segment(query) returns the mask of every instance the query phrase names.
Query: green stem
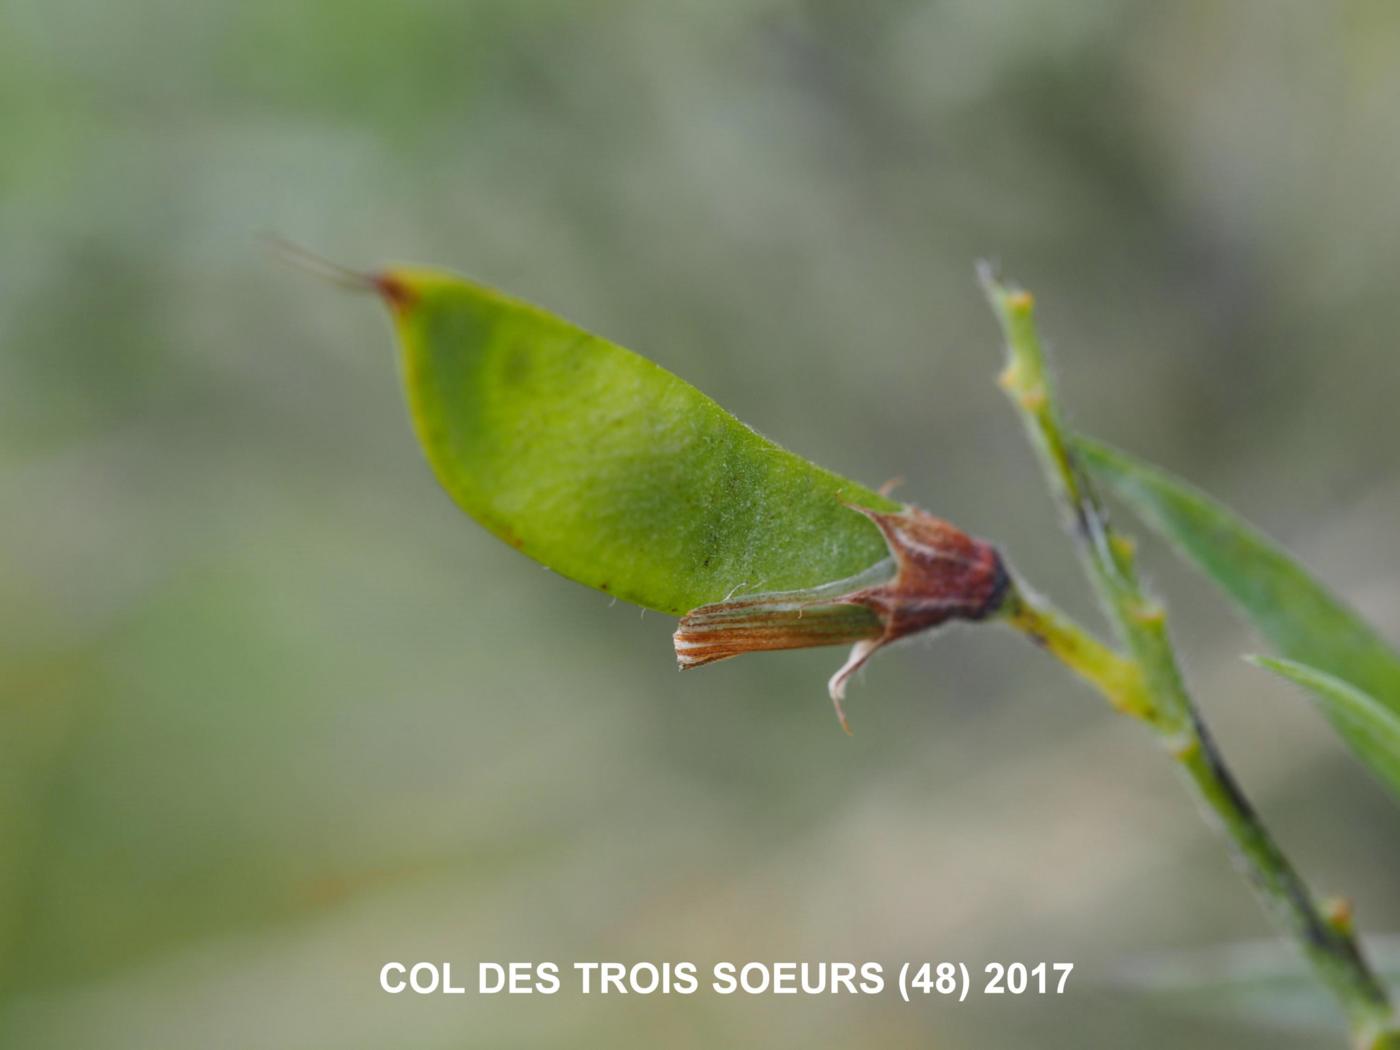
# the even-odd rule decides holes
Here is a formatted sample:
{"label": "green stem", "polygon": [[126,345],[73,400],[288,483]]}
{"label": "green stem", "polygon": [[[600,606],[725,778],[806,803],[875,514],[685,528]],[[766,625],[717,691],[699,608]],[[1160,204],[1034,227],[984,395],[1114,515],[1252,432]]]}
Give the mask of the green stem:
{"label": "green stem", "polygon": [[1231,844],[1236,859],[1273,920],[1295,938],[1317,975],[1339,1000],[1358,1047],[1375,1050],[1400,1046],[1400,1030],[1384,989],[1369,966],[1347,919],[1326,919],[1297,873],[1263,824],[1224,763],[1185,685],[1167,628],[1165,610],[1146,595],[1136,572],[1132,542],[1113,531],[1086,475],[1079,468],[1060,420],[1033,315],[1033,299],[1027,292],[1002,285],[985,267],[980,276],[1008,344],[1009,362],[999,381],[1017,407],[1076,540],[1087,572],[1127,654],[1114,652],[1038,597],[1019,586],[1004,617],[1101,691],[1117,709],[1147,722],[1184,772],[1197,796]]}
{"label": "green stem", "polygon": [[1150,695],[1146,691],[1138,665],[1102,643],[1039,596],[1030,591],[1021,580],[1016,580],[1006,601],[1002,615],[1007,623],[1024,634],[1098,689],[1117,710],[1149,720],[1153,709]]}

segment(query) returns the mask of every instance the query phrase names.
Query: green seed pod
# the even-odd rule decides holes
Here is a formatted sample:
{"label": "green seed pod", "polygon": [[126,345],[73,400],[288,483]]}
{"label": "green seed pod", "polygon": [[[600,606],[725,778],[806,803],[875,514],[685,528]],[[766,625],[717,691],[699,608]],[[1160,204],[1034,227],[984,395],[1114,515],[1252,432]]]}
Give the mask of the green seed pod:
{"label": "green seed pod", "polygon": [[881,510],[898,509],[892,501],[813,465],[763,438],[691,386],[652,362],[532,306],[444,272],[395,269],[375,279],[393,308],[409,405],[418,435],[438,479],[460,506],[501,539],[565,576],[648,608],[674,615],[736,594],[806,589],[858,574],[888,554],[878,528],[842,505],[842,500]]}
{"label": "green seed pod", "polygon": [[830,683],[837,710],[847,676],[881,645],[954,618],[982,619],[1000,610],[1009,586],[997,551],[945,523],[814,465],[757,434],[686,382],[635,354],[529,304],[444,271],[394,268],[370,277],[332,270],[337,280],[379,292],[393,314],[410,410],[418,437],[441,484],[465,511],[505,542],[563,575],[647,608],[683,617],[675,641],[682,669],[750,651],[856,643],[851,659]]}

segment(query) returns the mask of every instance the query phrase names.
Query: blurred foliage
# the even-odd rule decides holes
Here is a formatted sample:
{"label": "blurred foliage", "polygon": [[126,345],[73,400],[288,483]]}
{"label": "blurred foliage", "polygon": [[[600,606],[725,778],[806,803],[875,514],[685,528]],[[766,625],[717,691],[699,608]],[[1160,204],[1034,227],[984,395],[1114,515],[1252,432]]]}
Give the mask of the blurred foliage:
{"label": "blurred foliage", "polygon": [[[1256,1024],[1284,1029],[1317,1028],[1316,1039],[1327,1040],[1329,1029],[1318,1022],[1328,1014],[1327,993],[1290,943],[1273,939],[1211,946],[1204,949],[1142,956],[1123,968],[1117,978],[1125,987],[1146,990],[1157,1002],[1179,1008],[1253,1020]],[[1400,983],[1400,946],[1393,937],[1373,940],[1369,951],[1377,972],[1392,983]]]}
{"label": "blurred foliage", "polygon": [[[1201,483],[1281,539],[1393,640],[1400,634],[1393,534],[1400,508],[1394,346],[1400,217],[1400,10],[1386,3],[743,2],[177,4],[171,0],[0,0],[0,891],[0,1043],[29,1050],[185,1046],[320,1048],[516,1046],[1142,1045],[1147,1024],[1165,1045],[1314,1046],[1315,1041],[1165,1015],[1091,983],[1125,954],[1255,936],[1267,927],[1149,745],[1010,635],[967,631],[891,654],[852,690],[853,741],[838,732],[823,691],[830,653],[750,658],[678,678],[667,641],[672,624],[546,575],[465,520],[436,487],[411,438],[378,308],[319,288],[268,259],[256,238],[271,230],[356,265],[407,258],[460,267],[653,357],[786,446],[871,485],[903,474],[902,496],[1002,543],[1033,581],[1088,608],[1028,454],[993,386],[997,336],[972,281],[972,260],[991,254],[1037,291],[1076,422]],[[1363,929],[1394,928],[1400,819],[1297,696],[1234,660],[1247,645],[1206,591],[1159,563],[1199,691],[1248,787],[1318,890],[1353,895]],[[387,959],[694,959],[1073,959],[1084,982],[1066,999],[907,1006],[894,999],[413,999],[378,994],[377,969]]]}

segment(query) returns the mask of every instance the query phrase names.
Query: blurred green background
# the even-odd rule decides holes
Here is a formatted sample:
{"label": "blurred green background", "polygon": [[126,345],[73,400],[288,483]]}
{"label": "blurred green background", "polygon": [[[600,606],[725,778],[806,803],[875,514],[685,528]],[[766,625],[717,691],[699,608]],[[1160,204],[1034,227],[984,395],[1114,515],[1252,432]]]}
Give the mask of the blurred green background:
{"label": "blurred green background", "polygon": [[[1400,8],[1386,3],[731,2],[183,3],[172,0],[0,0],[0,1044],[29,1050],[211,1048],[1226,1046],[1236,1048],[1341,1045],[1340,1029],[1269,1029],[1116,986],[1145,956],[1267,936],[1268,926],[1151,740],[1007,632],[963,630],[884,655],[851,690],[852,740],[840,733],[823,690],[839,651],[751,657],[679,677],[669,647],[672,623],[548,575],[460,516],[433,481],[411,437],[380,307],[329,289],[273,260],[257,238],[273,231],[356,266],[405,259],[450,265],[536,301],[661,362],[785,445],[872,485],[902,474],[901,495],[998,542],[1036,584],[1086,616],[1094,613],[1013,416],[992,384],[1000,350],[972,268],[985,255],[1036,292],[1076,422],[1197,480],[1283,539],[1394,638],[1400,635],[1395,331],[1400,330]],[[1366,932],[1400,928],[1400,817],[1297,692],[1236,659],[1259,644],[1157,546],[1147,548],[1196,687],[1241,778],[1319,893],[1349,893]],[[923,959],[1077,962],[1067,997],[905,1003],[882,998],[389,997],[376,988],[384,961],[573,960]]]}

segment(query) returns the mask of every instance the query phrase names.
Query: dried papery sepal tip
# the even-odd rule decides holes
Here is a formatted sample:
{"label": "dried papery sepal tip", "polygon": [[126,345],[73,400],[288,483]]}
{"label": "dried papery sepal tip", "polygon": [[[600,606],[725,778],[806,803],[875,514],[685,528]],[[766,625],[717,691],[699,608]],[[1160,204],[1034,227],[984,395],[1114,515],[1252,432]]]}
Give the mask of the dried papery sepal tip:
{"label": "dried papery sepal tip", "polygon": [[682,619],[673,639],[679,668],[686,670],[749,652],[773,651],[843,644],[880,637],[885,629],[878,615],[862,606],[811,599],[801,591],[790,594],[756,595],[705,606],[690,612]]}
{"label": "dried papery sepal tip", "polygon": [[829,681],[829,692],[842,726],[849,733],[842,703],[849,678],[880,648],[907,636],[935,628],[951,620],[981,621],[1001,611],[1010,590],[1010,579],[996,548],[911,505],[898,512],[882,512],[847,504],[852,511],[865,515],[881,530],[891,556],[859,576],[804,591],[749,595],[701,607],[683,616],[674,637],[678,663],[683,670],[744,653],[854,643],[848,659]]}

